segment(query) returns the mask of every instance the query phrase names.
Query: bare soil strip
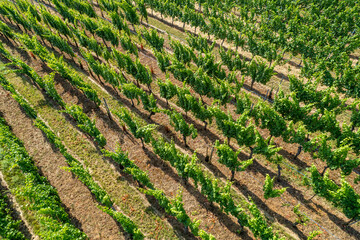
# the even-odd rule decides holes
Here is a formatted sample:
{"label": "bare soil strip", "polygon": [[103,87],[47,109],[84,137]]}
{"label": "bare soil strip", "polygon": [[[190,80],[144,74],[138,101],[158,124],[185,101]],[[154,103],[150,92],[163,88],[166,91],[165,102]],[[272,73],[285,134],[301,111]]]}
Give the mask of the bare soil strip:
{"label": "bare soil strip", "polygon": [[33,158],[37,166],[41,172],[57,190],[62,202],[70,215],[74,225],[86,233],[90,239],[124,239],[115,221],[108,215],[96,207],[97,203],[89,190],[69,172],[61,168],[67,166],[65,159],[59,152],[55,152],[51,145],[47,140],[40,130],[33,126],[32,121],[23,113],[18,104],[4,89],[0,88],[0,110],[7,122],[11,127],[13,132],[24,144],[29,153]]}
{"label": "bare soil strip", "polygon": [[[143,161],[145,160],[139,150],[140,145],[137,141],[135,145],[120,131],[120,137],[119,134],[119,128],[112,126],[107,123],[105,114],[102,112],[93,111],[92,107],[86,104],[86,100],[82,98],[82,100],[78,99],[78,94],[73,93],[71,97],[65,93],[66,91],[65,89],[70,87],[61,81],[61,85],[63,85],[59,90],[62,88],[63,91],[58,91],[64,94],[63,97],[68,98],[67,102],[68,101],[74,101],[78,103],[79,100],[83,105],[87,112],[89,111],[90,116],[97,119],[97,125],[102,131],[109,140],[110,138],[109,144],[113,147],[115,147],[117,136],[120,138],[120,143],[121,141],[125,150],[130,150],[130,157],[136,159],[141,166],[141,162],[151,163],[151,161]],[[243,176],[241,173],[237,178],[240,183],[233,184],[244,194],[257,198],[257,202],[262,202],[262,205],[268,205],[269,201],[265,204],[261,196],[261,186],[255,186],[257,185],[256,181],[249,185],[250,184],[246,183],[246,187],[243,183],[249,181],[248,175]],[[313,207],[307,206],[312,213],[318,215],[317,220],[321,222],[323,217],[324,217],[324,213],[329,215],[329,218],[333,221],[335,220],[337,227],[331,229],[337,232],[339,227],[341,229],[342,226],[340,226],[342,221],[337,221],[338,217],[327,211],[330,209],[325,209],[320,206],[316,204],[315,210]],[[204,156],[205,152],[205,146],[210,145],[212,140],[215,138],[208,136],[205,132],[200,135],[205,135],[199,139],[199,137],[194,142],[190,141],[191,150],[197,149],[200,155]],[[262,181],[264,173],[269,173],[273,176],[273,171],[269,171],[269,166],[265,167],[263,163],[257,163],[255,168],[255,166],[250,169],[250,174],[255,176]],[[226,178],[226,175],[228,175],[228,171],[222,166],[218,164],[214,160],[213,164],[212,164],[207,167],[211,169],[216,173],[222,178]],[[168,120],[163,116],[156,115],[150,123],[156,123],[165,128],[168,127]],[[129,102],[122,95],[121,101],[129,108],[134,111],[143,118],[146,119],[147,115],[144,111],[140,110],[131,107]],[[303,191],[299,191],[298,185],[294,190],[292,186],[285,184],[288,188],[290,186],[291,188],[289,192],[289,196],[295,194],[295,199],[304,201],[304,197],[302,194],[298,195],[298,194]],[[142,59],[142,63],[146,62],[149,66],[153,65],[156,72],[161,79],[165,79],[159,71],[156,71],[156,62]],[[176,141],[177,145],[183,147],[180,140],[176,139],[179,138],[176,133],[170,132],[172,133],[165,134],[169,137],[173,137]],[[271,202],[273,203],[270,205],[278,205],[272,215],[276,218],[277,210],[284,209],[284,206],[279,206],[279,203],[276,203],[277,200]],[[287,216],[286,219],[292,218],[290,217],[291,212],[283,213],[278,212],[280,215]],[[351,231],[350,235],[356,239],[356,234],[359,232],[355,231]],[[290,153],[286,151],[282,154],[287,155],[288,158],[292,157]],[[284,146],[282,145],[285,144],[278,140],[276,142],[280,143],[280,146]],[[288,149],[296,149],[292,146],[288,146],[287,150]],[[267,135],[266,131],[261,131],[263,135]],[[143,166],[148,169],[155,166]],[[296,205],[296,201],[294,199],[290,201]],[[324,212],[319,215],[318,211],[322,210]],[[194,119],[188,118],[189,121],[193,121]],[[166,167],[161,169],[166,172]],[[174,190],[169,192],[174,195]],[[157,172],[155,178],[159,176]],[[217,135],[216,130],[213,134]],[[300,187],[301,190],[305,190],[304,188]],[[332,222],[326,224],[332,225]],[[188,200],[184,197],[185,202]],[[163,181],[165,179],[159,178]],[[176,189],[175,186],[171,188]],[[305,230],[302,228],[301,232]],[[307,160],[311,160],[304,157]],[[286,197],[288,199],[292,197]],[[194,215],[198,215],[195,212]],[[261,173],[257,172],[260,170]],[[164,183],[159,182],[163,185]],[[330,210],[333,212],[333,209]],[[201,216],[202,219],[204,216]],[[323,203],[322,201],[319,202]],[[204,140],[201,139],[204,138]],[[129,143],[129,145],[126,144]],[[159,172],[159,170],[156,171]]]}

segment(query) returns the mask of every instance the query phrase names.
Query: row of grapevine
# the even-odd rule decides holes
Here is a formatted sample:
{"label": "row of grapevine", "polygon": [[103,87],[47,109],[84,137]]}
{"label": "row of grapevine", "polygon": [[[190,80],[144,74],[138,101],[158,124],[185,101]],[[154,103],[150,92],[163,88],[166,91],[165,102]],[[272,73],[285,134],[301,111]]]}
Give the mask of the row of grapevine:
{"label": "row of grapevine", "polygon": [[[142,128],[137,128],[135,123],[132,121],[130,116],[126,114],[122,114],[121,116],[120,114],[120,118],[128,124],[130,129],[136,137],[141,139],[141,141],[148,142],[149,140],[149,135],[153,128],[152,126],[146,126]],[[142,90],[136,90],[136,86],[131,83],[129,84],[133,87],[129,88],[126,87],[124,88],[128,90],[124,92],[131,100],[137,98],[138,95],[141,95]],[[117,58],[119,59],[120,57],[124,58],[124,55],[120,53],[117,53]],[[121,68],[130,69],[135,69],[133,68],[129,68],[125,66],[121,66]],[[123,63],[125,61],[118,60],[119,63]],[[129,69],[127,73],[132,73]],[[133,72],[134,78],[136,73],[134,73]],[[140,91],[140,93],[136,92]],[[126,86],[126,84],[123,85]]]}
{"label": "row of grapevine", "polygon": [[[355,80],[359,73],[359,66],[353,68],[349,59],[348,54],[359,46],[356,39],[358,35],[352,35],[350,38],[346,35],[339,39],[338,42],[334,43],[334,36],[330,36],[332,48],[325,47],[321,48],[317,46],[317,42],[306,39],[306,36],[310,36],[317,40],[320,36],[314,36],[315,31],[310,28],[299,28],[299,19],[296,20],[296,24],[286,29],[291,31],[285,33],[283,32],[277,35],[269,31],[269,20],[279,22],[279,18],[261,16],[260,19],[268,22],[261,24],[254,24],[254,19],[245,21],[245,22],[232,14],[228,19],[223,13],[218,14],[216,11],[211,11],[212,15],[207,11],[200,13],[188,6],[193,6],[193,4],[184,6],[175,1],[169,1],[164,3],[160,1],[147,1],[148,6],[166,15],[177,18],[184,23],[188,23],[196,27],[200,27],[203,32],[214,35],[217,38],[234,42],[236,46],[243,46],[247,39],[248,50],[255,55],[259,55],[267,59],[270,63],[281,58],[277,53],[276,49],[283,48],[284,50],[282,54],[288,49],[296,56],[299,52],[304,54],[305,67],[301,69],[305,76],[313,76],[319,78],[323,84],[331,86],[335,84],[340,92],[344,91],[351,96],[357,96],[358,92],[358,88]],[[287,42],[285,36],[292,36],[294,27],[300,31],[305,30],[309,30],[302,39],[299,35],[298,31],[293,37],[289,37],[292,41]],[[336,78],[332,77],[329,73],[334,67],[336,70]],[[322,37],[330,32],[321,31]],[[336,67],[329,65],[340,62]],[[207,25],[205,20],[210,21]],[[277,30],[278,25],[274,24]],[[307,53],[304,52],[312,50]],[[233,27],[237,30],[232,29]]]}
{"label": "row of grapevine", "polygon": [[[290,105],[285,105],[290,101],[286,98],[287,102],[282,102],[280,98],[284,98],[281,92],[275,100],[274,107],[283,117],[279,116],[275,111],[269,108],[265,108],[272,113],[270,115],[266,114],[261,114],[260,119],[264,122],[268,122],[268,125],[261,124],[261,128],[266,128],[270,130],[271,136],[278,136],[283,135],[284,139],[288,139],[289,131],[286,131],[286,124],[284,120],[278,121],[284,117],[287,112],[302,118],[289,118],[295,122],[295,123],[302,119],[307,129],[313,132],[321,130],[325,132],[330,131],[334,139],[338,139],[338,144],[340,144],[342,139],[347,139],[348,143],[353,149],[357,149],[357,133],[351,132],[345,125],[345,131],[342,133],[338,125],[336,118],[337,114],[327,111],[326,109],[318,113],[309,116],[306,114],[310,112],[312,105],[309,107],[303,107],[297,106],[298,111],[294,111],[294,104]],[[189,83],[200,96],[202,96],[202,92],[192,83],[198,74],[198,71],[194,74],[186,69],[184,65],[180,65],[183,69],[179,74],[179,64],[177,64],[175,68],[177,72],[173,72],[175,77],[182,81]],[[341,106],[342,101],[336,98],[333,98],[328,95],[329,97],[324,99],[321,106],[325,106],[337,104],[333,107]],[[343,167],[347,168],[346,173],[349,174],[348,168],[353,168],[358,165],[359,161],[355,159],[347,162]],[[211,82],[208,77],[204,76],[201,80],[208,79],[208,84],[202,89],[212,89]],[[246,103],[238,101],[237,106],[238,104],[239,113],[243,113],[243,109],[239,109]],[[344,162],[342,161],[336,166],[330,167],[333,169],[339,168]],[[323,160],[332,159],[328,153],[325,157],[322,158]],[[227,59],[228,64],[233,64],[233,60]],[[322,113],[324,117],[319,119],[319,113]],[[238,97],[238,99],[244,99],[244,97]],[[311,150],[316,148],[307,148]],[[230,57],[232,55],[225,54]],[[249,99],[248,95],[245,99],[248,99]],[[249,108],[251,104],[247,104]],[[272,127],[274,126],[279,126],[276,128]],[[224,136],[227,136],[226,132]],[[339,113],[338,109],[337,113]]]}
{"label": "row of grapevine", "polygon": [[[61,201],[56,190],[49,183],[46,178],[40,175],[33,161],[27,152],[20,140],[15,137],[3,118],[0,118],[0,146],[2,150],[1,161],[4,162],[2,172],[14,172],[18,177],[16,185],[12,180],[10,188],[16,199],[21,199],[20,209],[32,212],[36,223],[41,227],[33,233],[45,239],[52,239],[56,236],[66,239],[69,236],[79,239],[86,239],[86,235],[72,225],[70,218],[61,204]],[[5,78],[0,76],[1,84],[5,83]],[[11,89],[11,86],[5,85],[6,88]],[[6,173],[5,180],[9,178]]]}
{"label": "row of grapevine", "polygon": [[[127,154],[122,152],[120,149],[118,152],[114,153],[104,150],[104,155],[110,157],[124,168],[124,172],[131,174],[134,179],[139,182],[142,186],[146,186],[152,189],[154,189],[147,174],[139,169],[134,163],[127,158]],[[85,132],[94,132],[91,129],[91,124],[89,127],[85,127],[89,120],[79,107],[76,105],[69,107],[65,105],[65,112],[68,113],[76,119],[80,126],[80,127],[84,126]],[[100,208],[106,212],[113,216],[115,220],[120,221],[125,221],[124,218],[127,219],[124,223],[129,222],[133,225],[127,226],[125,224],[124,228],[125,230],[134,229],[133,223],[128,219],[120,213],[116,212],[109,208],[109,204],[105,204],[105,207]],[[213,237],[205,232],[197,228],[191,227],[193,229],[198,229],[193,234],[198,234],[206,239],[213,239]],[[129,232],[135,237],[141,233],[136,230],[136,231]],[[19,63],[20,60],[13,58],[11,59]],[[3,48],[2,51],[4,53],[7,51]],[[79,174],[82,169],[77,169]],[[20,66],[24,66],[24,62],[23,64]],[[102,141],[106,141],[103,138]],[[34,71],[31,69],[32,73]]]}
{"label": "row of grapevine", "polygon": [[[232,215],[237,218],[240,225],[244,227],[248,227],[253,233],[257,237],[264,239],[278,239],[277,235],[272,233],[272,228],[267,226],[267,224],[263,217],[259,218],[249,216],[239,205],[236,205],[230,194],[231,183],[227,182],[225,186],[221,186],[219,180],[210,176],[208,173],[204,173],[198,162],[198,160],[195,153],[191,158],[176,148],[174,143],[168,143],[161,138],[155,140],[150,131],[147,135],[155,153],[162,159],[170,163],[177,171],[179,175],[186,181],[191,178],[195,185],[201,187],[201,192],[209,201],[218,203],[223,211]],[[123,112],[116,112],[120,119],[124,121],[133,133],[136,138],[144,138],[144,136],[138,134],[140,128],[148,128],[149,124],[142,127],[132,119],[128,117],[129,115],[125,109]],[[154,195],[159,193],[153,192]]]}
{"label": "row of grapevine", "polygon": [[[351,163],[350,165],[348,164],[347,163],[348,166],[352,166],[353,167],[357,165],[357,161],[352,161],[348,162],[348,163],[352,162]],[[347,172],[349,171],[344,170]],[[155,38],[157,37],[152,37]],[[337,165],[338,166],[341,164]],[[161,41],[161,40],[160,39],[160,41]],[[352,167],[350,167],[350,168],[351,168]]]}
{"label": "row of grapevine", "polygon": [[[26,34],[18,35],[19,38],[26,47],[34,54],[38,55],[41,60],[47,63],[48,66],[70,82],[74,86],[80,90],[90,99],[96,104],[98,105],[100,104],[100,100],[95,92],[89,85],[85,83],[77,73],[70,68],[62,58],[57,58],[54,54],[50,54],[47,49],[40,44],[38,42],[35,38],[31,38]],[[33,22],[25,20],[24,16],[20,15],[15,9],[12,5],[5,5],[3,2],[0,6],[2,16],[5,16],[16,21],[20,18],[23,20],[19,22],[27,31],[32,31],[34,25],[34,31],[37,32],[35,29],[39,29],[43,30],[44,28],[37,24]],[[55,35],[48,31],[45,33],[48,35]],[[65,41],[61,43],[67,44]],[[41,32],[45,34],[42,30]]]}
{"label": "row of grapevine", "polygon": [[[40,78],[38,74],[26,64],[20,60],[14,58],[0,43],[0,50],[2,55],[7,58],[11,61],[17,66],[22,69],[21,71],[29,77],[48,93],[49,96],[54,100],[62,107],[64,108],[64,112],[68,114],[76,121],[79,128],[94,138],[97,143],[101,146],[106,146],[106,141],[103,136],[96,127],[94,121],[92,121],[85,115],[80,107],[76,105],[71,106],[67,106],[56,91],[54,87],[54,79],[53,81],[54,74],[50,75],[44,80]],[[31,40],[26,34],[21,35],[16,33],[16,36],[23,41],[24,39]],[[30,51],[38,47],[42,47],[34,37],[31,41],[36,45]],[[68,75],[70,73],[63,72],[64,75]],[[25,45],[26,47],[30,45]]]}
{"label": "row of grapevine", "polygon": [[12,211],[10,206],[9,203],[9,199],[5,192],[6,191],[0,191],[0,217],[1,221],[0,228],[0,236],[4,239],[15,239],[24,240],[26,239],[24,235],[21,231],[19,227],[22,222],[21,220],[15,220],[12,215]]}
{"label": "row of grapevine", "polygon": [[[52,130],[48,127],[46,123],[41,120],[37,115],[36,111],[19,95],[11,84],[3,77],[1,79],[1,84],[4,88],[12,93],[15,100],[17,100],[21,106],[23,108],[30,118],[34,119],[35,126],[39,128],[46,135],[48,139],[65,157],[66,161],[69,165],[68,169],[78,177],[80,181],[84,183],[95,196],[98,201],[103,206],[102,210],[106,211],[107,213],[111,212],[115,220],[119,222],[124,229],[125,230],[132,229],[128,232],[137,239],[143,239],[143,235],[134,223],[126,216],[119,212],[114,211],[113,209],[109,209],[113,204],[109,196],[92,178],[88,170],[83,167],[82,164],[71,155],[68,152],[66,148]],[[86,116],[81,110],[79,113],[79,106],[75,105],[70,108],[70,110],[74,110],[74,106],[76,106],[75,110],[78,110],[77,114],[83,118]]]}
{"label": "row of grapevine", "polygon": [[[313,146],[319,146],[318,140],[322,138],[322,141],[317,154],[314,155],[314,157],[318,157],[327,163],[327,165],[325,169],[329,167],[329,168],[334,170],[340,168],[341,168],[343,173],[347,175],[351,173],[351,170],[359,165],[359,159],[346,160],[346,157],[349,150],[349,146],[342,146],[332,152],[331,149],[327,144],[324,137],[325,135],[320,136],[313,141],[312,140]],[[288,132],[283,133],[287,126],[283,125],[285,128],[277,128],[273,128],[274,124],[279,123],[278,118],[274,118],[274,121],[270,121],[268,126],[262,124],[262,128],[266,127],[269,130],[273,129],[271,135],[277,135],[282,132],[285,137]],[[312,151],[316,148],[310,148],[308,144],[306,149],[305,145],[306,141],[306,134],[302,133],[298,134],[294,130],[291,132],[295,133],[294,137],[292,138],[292,142],[302,134],[303,136],[301,144],[302,143],[307,151]],[[268,122],[268,120],[264,119],[264,116],[277,116],[277,114],[274,115],[274,111],[271,111],[271,109],[266,110],[273,112],[270,114],[264,114],[263,110],[261,110],[261,115],[262,122]],[[345,132],[344,136],[352,136],[353,142],[356,143],[354,139],[357,139],[356,134],[349,134],[349,130]],[[328,127],[328,124],[322,124],[320,126]],[[332,99],[326,98],[329,99],[329,103],[333,103]],[[328,105],[324,101],[324,105],[326,106]],[[256,110],[252,112],[256,115]],[[351,146],[353,147],[356,145],[352,144]],[[332,117],[335,119],[336,115]],[[244,105],[239,103],[238,105]],[[163,94],[165,96],[167,95]]]}

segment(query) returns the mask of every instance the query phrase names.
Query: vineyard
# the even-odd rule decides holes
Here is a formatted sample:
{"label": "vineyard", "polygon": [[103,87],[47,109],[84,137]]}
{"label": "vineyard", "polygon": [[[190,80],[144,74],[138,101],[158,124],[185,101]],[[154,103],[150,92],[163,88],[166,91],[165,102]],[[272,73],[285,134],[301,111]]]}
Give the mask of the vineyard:
{"label": "vineyard", "polygon": [[0,239],[201,239],[205,240],[248,239],[360,239],[360,5],[358,1],[312,0],[245,0],[0,0]]}

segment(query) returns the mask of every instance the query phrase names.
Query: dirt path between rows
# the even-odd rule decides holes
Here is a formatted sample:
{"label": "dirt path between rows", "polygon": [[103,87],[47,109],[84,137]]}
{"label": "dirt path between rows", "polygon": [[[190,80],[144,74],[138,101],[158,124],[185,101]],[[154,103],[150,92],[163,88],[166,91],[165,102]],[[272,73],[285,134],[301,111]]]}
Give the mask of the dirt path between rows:
{"label": "dirt path between rows", "polygon": [[[65,94],[65,92],[69,92],[70,86],[67,86],[68,84],[61,81],[61,84],[57,85],[57,90],[63,94],[64,100],[67,99],[66,102],[75,102],[79,103],[79,99],[86,112],[93,118],[97,118],[97,125],[104,134],[109,141],[109,144],[113,147],[115,147],[118,137],[126,141],[121,142],[123,149],[129,150],[130,154],[130,158],[134,159],[139,166],[149,171],[150,176],[153,176],[152,179],[156,183],[158,180],[162,189],[164,182],[170,186],[165,188],[167,194],[173,195],[176,191],[177,187],[182,184],[177,177],[173,178],[172,176],[173,174],[171,171],[167,170],[168,166],[160,165],[156,164],[156,156],[150,156],[144,157],[142,152],[140,148],[140,142],[133,143],[126,137],[124,138],[123,133],[116,128],[108,124],[106,118],[106,114],[102,112],[93,111],[93,107],[86,104],[86,99],[81,99],[81,94]],[[258,185],[254,182],[246,187],[242,192],[246,195],[250,194],[253,198],[257,198],[256,202],[261,202],[261,205],[265,205],[261,196],[262,194],[260,190],[259,186],[252,186],[254,185]],[[205,135],[204,139],[199,137],[194,141],[189,142],[192,147],[191,152],[196,148],[200,154],[200,155],[204,156],[205,152],[204,146],[211,145],[207,140],[206,132],[199,135]],[[128,108],[135,112],[139,115],[144,119],[147,117],[145,111],[142,110],[141,107],[134,108],[130,106],[130,102],[122,95],[120,98],[123,104]],[[149,123],[156,123],[160,125],[162,130],[164,130],[166,125],[168,128],[168,121],[166,117],[157,114]],[[210,169],[214,171],[216,169],[221,178],[225,178],[228,173],[227,169],[222,166],[218,164],[214,161],[213,163],[215,166],[210,165]],[[155,69],[156,75],[162,79],[165,78],[161,72],[157,69],[155,61],[147,59],[145,59],[140,55],[141,62],[145,63]],[[257,163],[256,167],[248,169],[255,175],[263,181],[263,177],[262,174],[255,174],[259,169],[259,166],[262,170],[262,172],[272,173],[269,171],[263,171],[267,168],[262,166]],[[178,134],[171,131],[172,132],[164,133],[169,137],[174,137],[177,145],[183,147],[179,138]],[[242,182],[240,183],[248,182],[247,176],[242,176],[240,173],[237,177],[237,181]],[[278,213],[281,215],[288,215],[285,217],[280,217],[280,219],[286,220],[288,227],[290,227],[290,221],[289,223],[290,214]],[[171,180],[160,176],[164,173],[162,171],[167,175],[171,176],[175,182],[179,182],[176,184]],[[277,207],[278,209],[285,208],[279,203],[275,204],[276,200],[270,205],[278,205]],[[186,210],[190,210],[192,212],[197,212],[197,209],[193,210],[190,203],[189,206]],[[235,184],[236,188],[244,188],[243,184]],[[201,217],[205,216],[200,213],[196,213],[196,218]],[[169,78],[178,85],[180,85],[180,83],[171,77]],[[211,230],[218,233],[216,227],[211,227]],[[192,201],[185,196],[184,198],[185,202]],[[146,155],[151,155],[151,151],[145,151]],[[332,226],[331,230],[337,231],[338,226],[334,228]],[[269,211],[274,213],[270,215],[277,215],[276,211]],[[261,133],[266,135],[265,131],[260,130]],[[276,218],[279,220],[279,216],[273,216]],[[107,90],[111,92],[110,86]],[[301,233],[298,231],[294,231],[298,234]],[[158,173],[160,169],[162,170],[160,174]],[[302,228],[301,232],[306,232]],[[154,167],[148,164],[154,164]],[[147,158],[151,158],[150,162]],[[155,172],[156,168],[160,168]],[[196,200],[202,202],[201,199]],[[218,135],[218,132],[213,134]],[[150,169],[155,167],[155,169],[153,170]],[[283,224],[285,222],[279,221]],[[233,105],[231,108],[233,111]],[[267,208],[267,213],[269,210]],[[205,215],[206,220],[207,215]],[[232,225],[230,223],[229,227]],[[187,119],[188,121],[191,119]],[[324,211],[325,213],[328,211]],[[317,219],[321,221],[321,219]]]}
{"label": "dirt path between rows", "polygon": [[12,129],[13,133],[23,142],[25,147],[34,160],[40,171],[57,190],[63,204],[70,216],[73,224],[87,234],[90,239],[109,239],[113,240],[118,239],[124,239],[116,222],[108,215],[96,207],[97,203],[91,193],[72,173],[66,171],[61,168],[67,166],[65,159],[60,153],[55,151],[42,132],[33,125],[32,120],[27,117],[18,104],[3,88],[0,88],[0,111],[5,119]]}

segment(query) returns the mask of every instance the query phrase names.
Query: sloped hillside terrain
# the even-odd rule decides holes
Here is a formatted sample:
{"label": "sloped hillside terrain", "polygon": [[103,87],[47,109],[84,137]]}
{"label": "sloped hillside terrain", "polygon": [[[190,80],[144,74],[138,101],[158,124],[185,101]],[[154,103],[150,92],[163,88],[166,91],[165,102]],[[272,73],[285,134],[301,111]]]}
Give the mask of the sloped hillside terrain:
{"label": "sloped hillside terrain", "polygon": [[360,239],[359,155],[360,149],[360,81],[360,6],[357,1],[193,0],[95,0],[50,0],[46,1],[20,0],[0,0],[0,239]]}

